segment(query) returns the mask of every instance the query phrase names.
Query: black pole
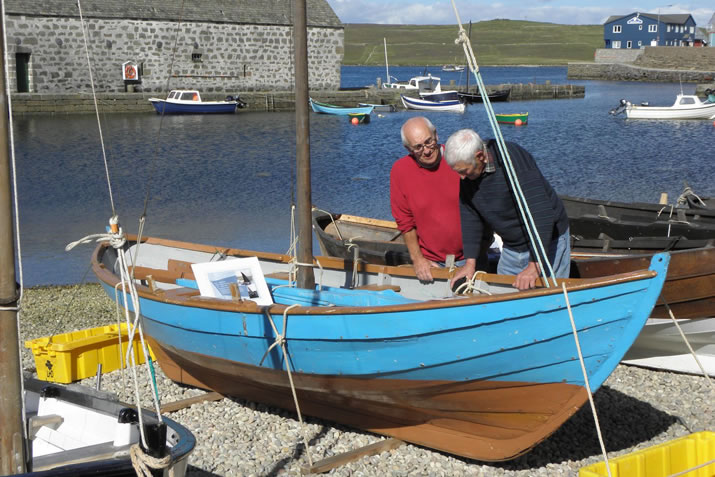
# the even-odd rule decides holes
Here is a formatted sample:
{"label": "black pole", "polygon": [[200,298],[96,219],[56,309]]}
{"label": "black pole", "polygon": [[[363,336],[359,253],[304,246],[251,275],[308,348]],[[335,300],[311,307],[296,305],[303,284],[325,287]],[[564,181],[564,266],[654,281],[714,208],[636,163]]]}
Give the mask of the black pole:
{"label": "black pole", "polygon": [[298,231],[297,259],[300,264],[312,264],[309,266],[298,265],[297,285],[301,288],[312,289],[316,286],[312,267],[313,259],[312,244],[311,209],[312,205],[311,192],[310,147],[309,114],[307,40],[307,25],[306,0],[295,0],[294,34],[295,58],[295,86],[296,132],[297,209]]}

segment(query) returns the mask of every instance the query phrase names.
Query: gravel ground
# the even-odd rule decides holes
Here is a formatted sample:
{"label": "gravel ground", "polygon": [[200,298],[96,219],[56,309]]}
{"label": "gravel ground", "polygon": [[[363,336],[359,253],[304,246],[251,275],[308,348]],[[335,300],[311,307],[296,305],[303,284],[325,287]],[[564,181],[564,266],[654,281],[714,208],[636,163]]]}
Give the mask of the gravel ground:
{"label": "gravel ground", "polygon": [[[303,438],[309,440],[309,452],[314,462],[376,442],[381,436],[344,427],[319,419],[307,418],[302,426],[294,414],[245,400],[224,398],[220,401],[197,404],[168,415],[194,433],[198,444],[190,459],[189,477],[300,475],[301,467],[309,463]],[[609,459],[695,432],[713,429],[713,405],[715,393],[704,377],[665,372],[620,365],[595,395],[596,408]],[[505,463],[485,463],[457,457],[408,444],[376,456],[362,458],[331,471],[332,475],[345,476],[404,475],[447,476],[576,476],[580,467],[603,460],[590,408],[587,404],[549,438],[524,456]],[[22,304],[21,343],[28,339],[116,322],[115,307],[97,284],[79,286],[41,287],[26,290]],[[204,393],[204,391],[174,384],[157,368],[157,376],[162,403],[167,403]],[[119,370],[102,376],[102,390],[116,393],[121,401],[134,402],[128,372],[125,380]],[[34,359],[29,349],[23,349],[23,366],[26,371],[35,372]],[[143,368],[140,378],[143,396],[150,396],[147,375]],[[96,378],[87,378],[81,382],[94,388]]]}

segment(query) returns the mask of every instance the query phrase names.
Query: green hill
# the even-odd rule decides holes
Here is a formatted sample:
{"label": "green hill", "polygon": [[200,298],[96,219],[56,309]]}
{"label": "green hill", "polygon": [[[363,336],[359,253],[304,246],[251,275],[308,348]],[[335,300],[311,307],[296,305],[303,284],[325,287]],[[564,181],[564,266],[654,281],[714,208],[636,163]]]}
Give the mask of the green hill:
{"label": "green hill", "polygon": [[[576,61],[593,61],[595,49],[603,47],[603,25],[568,25],[508,20],[492,20],[472,24],[471,42],[479,65],[561,65]],[[462,46],[455,45],[458,29],[456,25],[405,25],[345,24],[345,52],[343,65],[383,65],[385,61],[383,39],[387,39],[387,52],[390,65],[439,65],[455,63],[466,64]]]}

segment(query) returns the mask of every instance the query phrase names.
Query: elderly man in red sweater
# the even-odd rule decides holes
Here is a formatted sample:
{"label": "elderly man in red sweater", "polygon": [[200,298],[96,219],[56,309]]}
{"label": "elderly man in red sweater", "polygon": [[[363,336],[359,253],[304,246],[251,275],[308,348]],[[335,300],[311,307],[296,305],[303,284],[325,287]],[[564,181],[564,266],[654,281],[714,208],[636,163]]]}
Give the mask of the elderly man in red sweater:
{"label": "elderly man in red sweater", "polygon": [[444,266],[448,255],[453,255],[458,265],[463,259],[463,255],[459,200],[459,188],[460,176],[450,168],[443,159],[443,146],[439,144],[435,126],[426,117],[413,117],[404,123],[401,129],[402,142],[409,153],[395,162],[391,170],[390,181],[391,211],[399,229],[403,235],[418,278],[425,283],[433,280],[430,268]]}

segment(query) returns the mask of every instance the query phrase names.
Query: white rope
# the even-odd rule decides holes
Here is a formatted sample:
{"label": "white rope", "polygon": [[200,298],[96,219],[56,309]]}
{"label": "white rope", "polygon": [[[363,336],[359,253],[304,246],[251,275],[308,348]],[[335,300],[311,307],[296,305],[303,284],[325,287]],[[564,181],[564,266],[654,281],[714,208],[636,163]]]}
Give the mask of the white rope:
{"label": "white rope", "polygon": [[578,334],[572,312],[565,282],[562,282],[562,288],[567,308],[577,350],[586,389],[588,394],[589,402],[591,407],[599,441],[604,459],[605,464],[609,477],[612,476],[608,461],[608,458],[604,443],[596,409],[582,353],[578,336]]}
{"label": "white rope", "polygon": [[679,332],[684,342],[695,360],[703,375],[706,379],[712,390],[715,390],[715,386],[710,378],[710,377],[701,363],[685,334],[682,330],[669,305],[665,303],[666,308],[674,325]]}
{"label": "white rope", "polygon": [[491,295],[493,294],[489,291],[481,288],[481,285],[485,283],[483,280],[479,280],[479,276],[486,274],[486,272],[478,270],[473,275],[471,278],[467,278],[465,282],[460,285],[454,292],[454,294],[465,294],[469,293],[472,294],[475,292],[482,294]]}
{"label": "white rope", "polygon": [[81,5],[81,0],[77,0],[78,9],[80,18],[80,22],[83,34],[85,50],[87,60],[89,77],[98,125],[98,129],[105,169],[106,177],[108,188],[109,198],[113,214],[116,215],[115,207],[112,192],[110,176],[102,130],[97,99],[93,77],[92,68],[89,52],[87,36],[83,19]]}
{"label": "white rope", "polygon": [[275,341],[269,346],[259,364],[261,365],[271,350],[279,345],[282,351],[294,402],[301,427],[306,451],[310,466],[314,465],[313,464],[308,440],[305,434],[305,427],[302,416],[292,375],[290,363],[290,356],[287,351],[286,347],[287,337],[287,315],[289,310],[301,306],[296,303],[285,308],[283,312],[283,334],[279,333],[275,324],[273,318],[268,309],[266,309],[266,314],[268,318],[275,335]]}
{"label": "white rope", "polygon": [[150,469],[154,469],[158,470],[168,468],[169,473],[169,477],[174,477],[175,473],[173,464],[171,462],[171,453],[168,454],[162,458],[155,458],[145,453],[137,443],[130,447],[130,456],[133,468],[139,477],[154,477]]}
{"label": "white rope", "polygon": [[470,41],[464,29],[454,0],[451,0],[459,28],[458,37],[454,44],[462,44],[469,67],[474,74],[487,114],[500,153],[504,163],[504,167],[516,199],[517,205],[531,243],[536,250],[535,257],[547,287],[551,287],[549,276],[553,281],[553,287],[557,284],[554,272],[540,237],[519,182],[498,123],[479,70]]}

